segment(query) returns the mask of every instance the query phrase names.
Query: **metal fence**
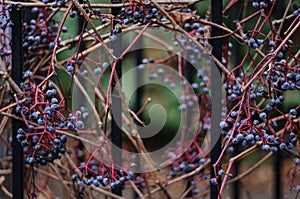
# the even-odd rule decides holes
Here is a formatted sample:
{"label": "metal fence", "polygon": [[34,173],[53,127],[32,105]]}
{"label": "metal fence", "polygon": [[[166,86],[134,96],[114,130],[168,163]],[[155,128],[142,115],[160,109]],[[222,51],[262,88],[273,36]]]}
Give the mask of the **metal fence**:
{"label": "metal fence", "polygon": [[[23,55],[22,50],[22,28],[24,7],[13,6],[13,9],[11,18],[13,23],[12,33],[12,79],[18,84],[20,84],[22,80],[22,67],[23,63],[22,58]],[[24,177],[23,169],[24,170],[23,150],[16,138],[17,131],[23,124],[18,119],[13,119],[12,122],[13,142],[12,140],[13,154],[13,198],[24,198],[24,180],[23,175]],[[121,130],[117,124],[122,122],[121,115],[114,115],[111,125],[112,127],[112,142],[117,146],[121,148],[122,146],[122,134]],[[222,16],[223,6],[222,1],[217,1],[211,0],[211,21],[222,26]],[[280,162],[281,158],[280,154],[277,155],[275,166],[275,181],[274,198],[281,198]],[[220,96],[222,85],[221,79],[215,79],[212,82],[212,103],[221,104],[221,96]],[[212,53],[221,63],[222,59],[222,38],[214,39],[211,42],[213,49]],[[221,137],[211,151],[211,164],[213,165],[219,158],[221,151]],[[211,199],[215,199],[219,197],[219,187],[221,186],[220,178],[217,186],[213,185],[210,190],[211,194]],[[119,95],[112,95],[112,102],[113,106],[117,106],[121,111],[121,101]],[[233,190],[234,199],[242,198],[240,196],[240,189],[238,181],[236,181]],[[135,110],[142,106],[141,97],[143,94],[143,89],[139,89],[137,93],[137,100]],[[235,42],[234,47],[235,60],[240,60],[239,53],[239,45]],[[212,29],[211,36],[222,36],[222,31],[214,27]],[[118,78],[120,78],[122,74],[122,64],[119,60],[116,71]],[[216,126],[218,127],[221,120],[221,115],[213,117],[216,119],[213,121],[212,127]],[[140,64],[142,60],[141,59],[142,50],[136,52],[136,63]],[[115,162],[121,164],[122,154],[118,153],[113,153],[119,155],[114,157]],[[111,14],[116,15],[120,12],[120,8],[111,8]],[[121,197],[122,193],[121,188],[112,191]],[[220,73],[219,68],[211,68],[211,73]],[[116,49],[121,49],[120,47],[121,41],[118,41],[113,48]],[[243,1],[239,1],[237,5],[237,10],[241,9]],[[239,173],[239,164],[235,163],[235,171]],[[111,4],[119,3],[123,3],[119,0],[112,0]],[[141,71],[136,77],[136,82],[140,81]],[[211,177],[214,177],[214,168],[211,166]],[[187,72],[186,77],[193,76],[193,74]],[[82,23],[78,23],[79,31],[82,27]],[[213,110],[213,112],[221,113],[221,110]],[[216,129],[212,129],[212,131],[221,131],[217,127]],[[283,11],[278,11],[280,17]],[[119,54],[122,52],[117,52],[115,53]],[[114,82],[112,89],[114,89]],[[239,63],[239,61],[234,62]]]}

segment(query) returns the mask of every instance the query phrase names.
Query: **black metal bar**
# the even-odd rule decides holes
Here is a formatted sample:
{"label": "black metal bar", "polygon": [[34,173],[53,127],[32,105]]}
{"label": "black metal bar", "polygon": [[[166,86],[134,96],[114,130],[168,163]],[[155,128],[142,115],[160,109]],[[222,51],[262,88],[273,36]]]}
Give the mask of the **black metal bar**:
{"label": "black metal bar", "polygon": [[[139,110],[142,106],[142,102],[141,100],[143,96],[143,87],[137,87],[136,96],[135,106],[134,108],[135,112],[139,111]],[[138,65],[142,63],[143,55],[143,49],[141,48],[137,50],[136,49],[135,54],[136,64]],[[136,84],[137,86],[141,85],[141,84],[143,80],[143,71],[138,69],[137,68],[136,77]],[[141,43],[141,37],[139,40],[139,43]]]}
{"label": "black metal bar", "polygon": [[[121,165],[122,163],[122,154],[120,149],[122,148],[122,132],[121,128],[122,120],[121,116],[122,110],[122,103],[119,94],[119,92],[115,90],[113,95],[112,96],[112,105],[114,109],[115,110],[119,110],[121,111],[114,111],[113,118],[112,116],[111,131],[111,136],[112,142],[115,147],[112,148],[112,152],[115,165],[116,164]],[[121,61],[118,61],[116,68],[116,72],[119,78],[120,76],[121,78],[122,68],[121,70],[122,65]],[[112,190],[112,192],[120,196],[122,195],[122,190],[120,186]],[[114,88],[115,84],[114,79],[113,81],[112,88]]]}
{"label": "black metal bar", "polygon": [[[274,197],[272,198],[276,199],[280,199],[283,198],[282,195],[282,191],[281,187],[282,183],[281,175],[282,159],[283,157],[282,152],[280,149],[275,155],[273,162],[274,161],[273,166],[274,164]],[[283,17],[285,10],[286,6],[282,5],[283,4],[279,1],[277,1],[275,7],[276,17],[277,19],[281,19]],[[282,38],[284,38],[284,28],[283,26],[279,36]]]}
{"label": "black metal bar", "polygon": [[[214,81],[211,81],[211,92],[212,110],[211,131],[212,137],[214,133],[215,134],[219,135],[221,131],[219,124],[221,120],[221,93],[222,83],[221,79],[219,75],[220,71],[218,68],[213,66],[211,69],[211,77]],[[217,24],[222,25],[222,8],[223,4],[221,0],[211,0],[211,21]],[[216,142],[211,144],[213,144],[211,152],[211,165],[215,164],[219,157],[221,152],[221,137],[219,137]],[[222,58],[222,39],[215,39],[210,42],[213,48],[212,53],[220,62]],[[211,199],[217,199],[219,194],[219,189],[222,180],[218,178],[218,185],[211,185],[210,190],[211,191],[210,196]],[[213,36],[217,36],[222,34],[221,30],[213,27],[211,34]],[[215,175],[213,165],[211,168],[211,178],[217,177]]]}
{"label": "black metal bar", "polygon": [[[135,113],[137,113],[140,109],[142,106],[142,101],[141,101],[143,97],[144,91],[143,87],[139,87],[141,84],[142,86],[143,76],[143,71],[139,69],[137,69],[136,72],[136,89],[137,87],[136,94],[136,98],[135,103],[133,108]],[[138,49],[134,51],[134,56],[136,63],[137,66],[142,63],[143,55],[143,47],[142,38],[139,38],[139,43],[138,41],[139,46],[137,46]],[[134,192],[134,197],[132,198],[138,199],[139,197],[135,190]],[[137,156],[137,162],[140,162],[139,156]],[[139,114],[139,118],[142,119],[142,113],[140,116]],[[139,167],[139,163],[137,166],[137,170]],[[136,175],[141,175],[139,174],[138,174]]]}
{"label": "black metal bar", "polygon": [[274,195],[274,199],[280,199],[282,198],[281,187],[281,169],[282,163],[281,158],[282,160],[282,155],[281,151],[278,151],[276,155],[275,153],[274,164]]}
{"label": "black metal bar", "polygon": [[[191,60],[183,60],[185,63],[185,76],[190,86],[192,83],[193,79],[195,72],[196,71],[193,71],[194,68],[192,64],[189,61]],[[186,112],[187,110],[185,122],[186,127],[186,131],[191,125],[192,127],[192,115],[193,107],[189,106],[188,105]],[[187,190],[192,186],[191,184],[191,180],[188,180],[186,190]],[[192,190],[185,196],[188,197],[193,197]],[[187,57],[189,56],[187,53]],[[185,132],[188,133],[190,132]]]}
{"label": "black metal bar", "polygon": [[[116,88],[112,96],[112,105],[114,109],[114,110],[118,110],[120,111],[114,111],[114,114],[112,115],[111,132],[111,136],[112,142],[115,147],[112,148],[112,152],[115,165],[116,164],[121,165],[122,163],[122,149],[122,136],[122,132],[121,128],[122,122],[122,104],[119,91]],[[122,40],[121,35],[118,35],[116,40],[112,42],[112,47],[114,51],[115,56],[120,56],[122,52]],[[119,79],[122,75],[122,64],[121,60],[119,60],[116,65],[116,71],[115,71]],[[113,193],[120,196],[122,195],[122,189],[119,185],[118,187],[112,190]],[[120,8],[113,8],[112,11],[112,15],[116,16],[120,13]],[[122,3],[122,1],[118,0],[111,0],[111,3],[114,4],[118,3]],[[114,77],[113,79],[112,86],[112,90],[114,90],[115,86],[116,83]],[[118,22],[114,20],[113,23],[114,25]],[[119,80],[120,84],[122,83]]]}
{"label": "black metal bar", "polygon": [[[18,86],[21,84],[22,78],[23,53],[22,52],[22,26],[23,28],[22,21],[22,9],[17,7],[18,6],[13,6],[11,15],[11,19],[13,24],[12,29],[12,78]],[[13,140],[12,138],[13,158],[13,169],[12,173],[13,181],[13,198],[20,199],[24,197],[23,187],[24,181],[23,171],[24,167],[23,156],[23,149],[16,137],[18,128],[22,128],[23,124],[20,120],[12,119],[12,132]]]}

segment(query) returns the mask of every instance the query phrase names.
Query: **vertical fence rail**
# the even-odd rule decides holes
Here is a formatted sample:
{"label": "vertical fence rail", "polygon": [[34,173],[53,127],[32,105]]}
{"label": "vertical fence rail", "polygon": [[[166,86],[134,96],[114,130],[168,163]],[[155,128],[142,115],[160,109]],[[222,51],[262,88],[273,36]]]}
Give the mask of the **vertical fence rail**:
{"label": "vertical fence rail", "polygon": [[[222,82],[220,76],[220,70],[216,67],[211,67],[211,77],[214,81],[211,81],[211,98],[213,106],[212,107],[211,133],[211,134],[220,135],[221,130],[219,126],[219,122],[221,121],[221,92]],[[221,0],[211,0],[211,21],[217,24],[222,25],[222,4],[223,4]],[[222,39],[215,39],[210,42],[213,48],[212,54],[220,61],[222,57]],[[216,143],[211,143],[214,144],[211,152],[211,164],[213,165],[217,161],[219,156],[221,152],[221,137],[219,137]],[[219,177],[217,186],[211,184],[210,191],[211,191],[210,198],[213,199],[217,199],[219,195],[219,188],[221,183],[221,179]],[[218,36],[222,34],[221,30],[213,27],[211,34],[213,36]],[[211,178],[216,177],[214,172],[214,168],[211,166]]]}
{"label": "vertical fence rail", "polygon": [[[22,51],[22,20],[23,18],[22,13],[22,9],[17,6],[13,6],[11,19],[13,24],[12,31],[12,78],[18,86],[22,80],[22,66],[23,62],[22,57],[23,56]],[[23,148],[19,143],[16,137],[17,133],[17,130],[23,126],[22,122],[16,119],[12,119],[12,136],[13,160],[12,159],[13,165],[12,175],[13,179],[13,198],[20,199],[24,198],[23,187]]]}
{"label": "vertical fence rail", "polygon": [[[117,91],[112,94],[112,107],[116,110],[120,110],[115,112],[112,116],[111,130],[111,134],[112,144],[115,146],[112,148],[113,160],[115,164],[120,165],[122,164],[122,154],[119,149],[123,148],[122,147],[122,132],[121,128],[122,122],[122,104],[119,91],[115,90]],[[117,57],[121,55],[122,51],[122,39],[120,34],[116,40],[112,42],[112,47],[114,51],[114,53]],[[115,71],[118,77],[119,80],[122,74],[122,63],[120,59],[117,63],[116,67],[116,71]],[[122,194],[122,187],[118,187],[114,189],[113,188],[112,192],[117,195],[121,196]],[[112,15],[117,16],[120,11],[120,8],[113,8],[112,11]],[[122,1],[120,0],[111,0],[112,5],[113,4],[122,3]],[[113,77],[112,86],[112,90],[114,90],[116,83],[114,78]],[[118,22],[114,20],[113,22],[113,26]]]}
{"label": "vertical fence rail", "polygon": [[[143,76],[143,71],[138,69],[136,71],[136,75],[135,80],[136,78],[135,86],[137,90],[136,91],[136,98],[134,106],[134,112],[136,113],[141,109],[142,105],[142,100],[141,102],[144,92],[143,87],[139,87],[141,84],[142,86]],[[134,51],[134,55],[136,63],[136,67],[138,67],[138,65],[142,63],[143,55],[143,47],[142,38],[143,37],[139,38],[139,43],[138,41],[139,46],[137,47],[138,49]],[[136,192],[137,191],[133,191],[133,198],[137,199],[139,198]],[[137,162],[139,163],[140,161],[139,157],[137,155]],[[139,167],[140,163],[136,166]],[[140,115],[138,115],[141,119],[142,119]],[[138,133],[140,133],[139,131]]]}
{"label": "vertical fence rail", "polygon": [[[185,74],[187,81],[188,79],[189,84],[191,84],[193,80],[193,74],[195,74],[195,71],[193,71],[193,67],[191,63],[189,61],[185,60]],[[186,124],[185,130],[187,131],[188,129],[188,127],[192,126],[192,107],[189,107],[188,105],[187,111],[185,124]],[[191,180],[188,180],[188,181],[187,185],[186,190],[190,189],[191,185]],[[192,191],[190,191],[187,195],[187,197],[192,197]]]}
{"label": "vertical fence rail", "polygon": [[[281,174],[282,170],[281,172],[283,154],[281,150],[280,150],[276,153],[275,153],[273,165],[274,165],[274,189],[273,198],[276,199],[280,199],[282,198],[282,194],[281,185],[282,185]],[[286,6],[282,5],[282,2],[284,5],[284,2],[278,1],[276,1],[275,10],[276,13],[275,14],[277,19],[281,19],[283,17],[285,10]],[[284,26],[283,29],[279,33],[278,37],[284,38]]]}

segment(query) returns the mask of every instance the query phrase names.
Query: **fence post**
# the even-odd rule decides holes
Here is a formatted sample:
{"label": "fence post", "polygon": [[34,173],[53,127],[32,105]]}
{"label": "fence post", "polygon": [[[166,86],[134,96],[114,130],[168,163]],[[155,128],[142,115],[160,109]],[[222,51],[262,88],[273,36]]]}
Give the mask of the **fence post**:
{"label": "fence post", "polygon": [[[281,170],[282,164],[283,154],[281,150],[278,151],[278,152],[274,154],[274,158],[273,162],[274,168],[274,194],[273,198],[276,199],[281,199],[282,197],[282,192],[281,187],[282,183],[281,176]],[[275,14],[277,19],[281,19],[283,17],[285,10],[284,2],[280,3],[282,2],[278,1],[275,6]],[[278,34],[280,34],[276,37],[284,38],[284,25],[282,25],[281,30]],[[290,1],[289,5],[291,3]]]}
{"label": "fence post", "polygon": [[[22,66],[23,62],[22,45],[22,26],[23,28],[22,22],[23,20],[22,9],[15,4],[12,9],[11,18],[13,24],[12,29],[12,78],[18,86],[21,84],[22,78]],[[12,135],[13,161],[12,159],[13,165],[12,175],[13,181],[13,198],[20,199],[24,198],[23,187],[23,163],[23,149],[16,137],[17,133],[17,130],[23,126],[23,124],[20,120],[12,119]]]}
{"label": "fence post", "polygon": [[[221,79],[219,75],[221,71],[217,67],[213,66],[211,69],[211,77],[214,81],[211,81],[211,96],[212,104],[218,106],[212,106],[211,134],[215,134],[220,135],[221,130],[219,126],[219,122],[221,121],[221,101],[222,83]],[[222,0],[211,0],[211,18],[212,22],[217,24],[222,25]],[[215,39],[210,42],[213,48],[212,53],[220,62],[222,58],[222,39]],[[221,152],[221,137],[219,137],[217,141],[213,147],[211,151],[211,165],[215,164],[218,159]],[[210,190],[211,191],[210,196],[211,199],[217,199],[219,195],[219,188],[221,183],[221,179],[219,177],[217,185],[211,185]],[[222,34],[221,30],[213,27],[212,28],[211,36],[217,36]],[[211,178],[216,177],[214,172],[214,168],[211,166]]]}
{"label": "fence post", "polygon": [[[119,91],[116,89],[112,95],[112,105],[117,111],[112,116],[111,130],[111,134],[112,144],[116,147],[112,147],[112,151],[114,164],[119,165],[123,164],[122,163],[122,153],[117,149],[122,149],[122,132],[121,128],[122,122],[122,104]],[[112,41],[112,49],[114,50],[114,54],[115,54],[117,58],[120,54],[121,56],[122,48],[122,39],[120,34],[115,41]],[[118,77],[119,80],[122,75],[122,64],[121,60],[118,60],[116,66],[116,71],[115,71]],[[121,196],[122,194],[122,187],[118,187],[114,189],[113,188],[112,192],[117,195]],[[120,8],[112,8],[112,15],[117,16],[120,11]],[[118,0],[111,0],[112,5],[113,4],[122,3],[122,1]],[[113,77],[112,86],[112,91],[114,90],[116,83],[114,78]],[[118,22],[114,20],[113,22],[113,26]],[[121,84],[120,80],[119,83]]]}
{"label": "fence post", "polygon": [[[139,69],[137,69],[136,72],[136,77],[135,75],[136,81],[135,85],[136,87],[136,98],[135,103],[133,108],[135,113],[136,113],[141,109],[142,105],[142,101],[141,100],[143,96],[144,92],[144,91],[143,87],[139,87],[141,84],[142,86],[143,78],[143,71]],[[136,67],[138,67],[138,65],[142,63],[143,55],[143,49],[142,36],[139,40],[138,44],[140,44],[138,47],[138,49],[134,51],[134,55],[136,63]],[[134,190],[133,197],[134,199],[138,199],[138,194]],[[142,112],[138,115],[142,120]],[[140,163],[140,160],[138,156],[137,157],[137,162]],[[137,166],[139,169],[140,165],[140,164],[138,164]],[[140,133],[139,131],[138,133]],[[139,173],[138,175],[140,175]]]}

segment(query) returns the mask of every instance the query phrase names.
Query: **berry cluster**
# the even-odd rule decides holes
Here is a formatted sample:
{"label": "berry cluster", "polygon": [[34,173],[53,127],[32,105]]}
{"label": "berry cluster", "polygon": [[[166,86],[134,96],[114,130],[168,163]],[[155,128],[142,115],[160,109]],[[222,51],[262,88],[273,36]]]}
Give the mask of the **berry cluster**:
{"label": "berry cluster", "polygon": [[[300,80],[300,72],[297,64],[290,64],[289,62],[292,58],[291,50],[290,49],[293,44],[293,40],[289,40],[288,44],[284,45],[281,51],[276,56],[270,65],[268,70],[261,75],[259,80],[255,80],[249,87],[249,90],[246,96],[242,91],[240,84],[248,78],[243,72],[236,76],[236,81],[227,82],[223,85],[227,95],[227,100],[235,102],[246,97],[246,105],[250,108],[250,110],[242,109],[237,105],[232,108],[224,121],[220,123],[220,126],[223,130],[222,134],[230,136],[235,133],[231,143],[236,144],[240,143],[243,146],[255,145],[257,141],[263,141],[262,149],[266,151],[271,151],[275,152],[279,149],[293,148],[297,141],[294,131],[295,127],[293,120],[298,117],[298,111],[299,107],[292,108],[285,114],[280,110],[285,101],[285,97],[284,96],[287,91],[299,90]],[[284,131],[279,134],[275,133],[278,128],[277,119],[274,118],[273,114],[285,116],[286,122],[286,126],[284,127]],[[250,38],[248,41],[249,47],[256,48],[264,42]],[[268,45],[269,49],[269,53],[272,53],[275,43],[270,41]],[[259,108],[253,106],[256,104],[260,104]]]}
{"label": "berry cluster", "polygon": [[0,31],[1,33],[0,37],[1,41],[0,46],[0,54],[1,58],[4,62],[2,63],[5,63],[5,67],[10,68],[11,66],[11,61],[10,57],[11,53],[11,48],[10,39],[11,41],[10,29],[12,26],[13,25],[9,14],[12,10],[12,5],[7,5],[3,3],[1,3],[1,7],[0,24]]}
{"label": "berry cluster", "polygon": [[125,7],[121,8],[120,13],[116,16],[120,19],[122,19],[123,23],[123,24],[128,25],[132,23],[134,24],[139,23],[147,24],[147,23],[151,22],[152,19],[156,19],[158,17],[159,13],[157,8],[153,7],[150,3],[151,2],[147,2],[147,3],[140,5],[134,3],[129,6],[126,9]]}
{"label": "berry cluster", "polygon": [[[49,18],[51,15],[51,9],[47,8],[43,8],[33,7],[31,10],[31,19],[27,22],[24,23],[23,45],[24,57],[25,58],[24,65],[25,68],[30,69],[32,66],[32,62],[38,65],[40,58],[48,54],[53,49],[55,45],[54,41],[57,36],[59,25],[53,18]],[[61,32],[67,32],[67,27],[63,27]],[[60,39],[57,41],[60,42]]]}
{"label": "berry cluster", "polygon": [[[268,7],[268,3],[264,1],[253,1],[252,3],[252,7],[257,8],[267,8]],[[273,4],[273,0],[270,0],[269,3],[272,4]]]}
{"label": "berry cluster", "polygon": [[48,79],[51,77],[49,76],[37,85],[34,81],[30,71],[26,71],[24,74],[24,82],[21,83],[20,87],[23,91],[23,93],[15,96],[15,102],[16,106],[15,110],[16,114],[22,117],[27,127],[18,129],[17,138],[25,150],[24,150],[28,155],[25,162],[30,164],[39,163],[45,166],[48,162],[52,162],[56,159],[60,159],[62,153],[63,155],[66,151],[65,145],[68,137],[57,132],[60,131],[75,131],[76,127],[82,126],[82,121],[78,120],[78,117],[65,107],[65,100],[61,93],[59,93],[54,83]]}
{"label": "berry cluster", "polygon": [[127,181],[132,180],[134,176],[133,173],[125,171],[121,169],[115,169],[105,164],[95,161],[91,155],[89,159],[87,162],[83,162],[76,168],[79,169],[82,173],[81,177],[76,173],[74,173],[71,177],[74,182],[80,187],[84,185],[93,185],[96,187],[102,186],[103,187],[109,186],[112,190],[121,187],[123,187]]}

